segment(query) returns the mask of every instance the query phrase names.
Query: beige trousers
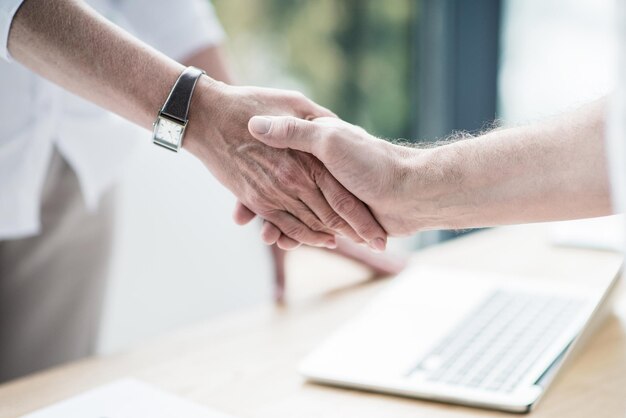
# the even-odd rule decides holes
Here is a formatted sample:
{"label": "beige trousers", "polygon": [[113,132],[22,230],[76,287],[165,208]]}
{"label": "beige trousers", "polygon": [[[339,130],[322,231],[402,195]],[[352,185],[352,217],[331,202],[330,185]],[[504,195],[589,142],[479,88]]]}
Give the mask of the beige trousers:
{"label": "beige trousers", "polygon": [[102,197],[98,211],[94,213],[87,212],[80,190],[77,176],[56,151],[51,162],[43,193],[41,218],[42,230],[40,235],[24,239],[0,241],[0,382],[14,378],[91,354],[95,347],[111,249],[114,212],[113,191]]}

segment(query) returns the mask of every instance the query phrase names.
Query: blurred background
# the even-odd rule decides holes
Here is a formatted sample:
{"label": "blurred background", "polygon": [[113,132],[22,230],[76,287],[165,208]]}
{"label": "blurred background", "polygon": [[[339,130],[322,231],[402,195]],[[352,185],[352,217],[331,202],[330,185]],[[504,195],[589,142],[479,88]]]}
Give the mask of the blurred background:
{"label": "blurred background", "polygon": [[[444,137],[455,130],[480,131],[497,119],[504,125],[527,122],[574,107],[611,91],[615,77],[615,29],[613,0],[483,0],[472,2],[457,0],[255,0],[214,0],[214,5],[228,34],[227,51],[239,83],[297,89],[336,112],[339,116],[383,138],[403,138],[418,142]],[[99,351],[108,353],[167,330],[271,298],[273,272],[268,249],[259,241],[258,224],[240,228],[232,223],[230,216],[235,200],[190,155],[175,158],[144,140],[122,184],[117,242]],[[394,243],[395,251],[410,251],[455,236],[455,232],[427,233]]]}

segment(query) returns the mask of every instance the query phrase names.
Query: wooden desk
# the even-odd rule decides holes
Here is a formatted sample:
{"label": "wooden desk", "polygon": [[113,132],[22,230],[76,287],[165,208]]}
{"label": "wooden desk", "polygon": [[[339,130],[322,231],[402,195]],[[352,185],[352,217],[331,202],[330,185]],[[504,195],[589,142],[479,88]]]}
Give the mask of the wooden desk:
{"label": "wooden desk", "polygon": [[[133,376],[187,398],[239,417],[305,418],[310,417],[395,417],[491,417],[512,415],[462,407],[308,384],[295,372],[299,361],[336,327],[353,315],[386,285],[386,280],[362,283],[367,272],[349,263],[313,250],[296,252],[289,260],[290,284],[289,305],[281,309],[268,305],[208,322],[118,355],[90,359],[45,372],[0,386],[0,418],[15,417],[121,377]],[[420,252],[414,261],[449,265],[500,272],[513,272],[536,277],[550,275],[556,280],[587,280],[622,259],[620,255],[607,252],[552,248],[547,243],[541,226],[522,226],[481,232]],[[581,417],[626,418],[626,295],[622,291],[616,313],[603,326],[581,354],[567,367],[531,417]]]}

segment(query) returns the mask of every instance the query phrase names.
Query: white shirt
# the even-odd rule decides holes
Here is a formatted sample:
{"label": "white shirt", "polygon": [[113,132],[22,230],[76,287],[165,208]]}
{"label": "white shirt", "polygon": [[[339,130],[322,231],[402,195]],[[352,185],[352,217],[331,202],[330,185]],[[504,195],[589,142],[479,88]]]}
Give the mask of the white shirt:
{"label": "white shirt", "polygon": [[618,56],[618,80],[616,89],[611,99],[608,117],[607,136],[607,144],[606,148],[608,153],[609,171],[611,180],[612,198],[615,213],[626,213],[626,0],[617,1],[619,47]]}
{"label": "white shirt", "polygon": [[[87,207],[92,210],[96,208],[100,196],[115,180],[119,175],[134,138],[149,137],[148,133],[104,110],[63,90],[12,61],[6,46],[12,20],[23,0],[0,0],[0,61],[0,240],[24,237],[38,233],[40,229],[40,198],[52,151],[56,147],[76,172]],[[180,60],[207,46],[221,42],[225,35],[208,0],[88,0],[89,4],[103,15],[170,57]]]}

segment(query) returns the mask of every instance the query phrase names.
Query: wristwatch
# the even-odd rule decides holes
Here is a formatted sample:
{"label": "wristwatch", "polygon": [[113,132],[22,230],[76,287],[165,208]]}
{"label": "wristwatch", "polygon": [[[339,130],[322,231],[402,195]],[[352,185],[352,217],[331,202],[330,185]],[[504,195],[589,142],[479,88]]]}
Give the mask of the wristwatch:
{"label": "wristwatch", "polygon": [[156,120],[153,125],[153,142],[158,145],[173,151],[178,152],[182,146],[185,129],[188,122],[188,113],[195,86],[199,78],[205,73],[203,70],[190,66],[183,71],[172,88],[167,99],[159,112]]}

